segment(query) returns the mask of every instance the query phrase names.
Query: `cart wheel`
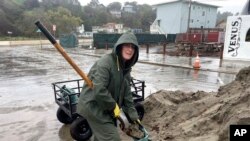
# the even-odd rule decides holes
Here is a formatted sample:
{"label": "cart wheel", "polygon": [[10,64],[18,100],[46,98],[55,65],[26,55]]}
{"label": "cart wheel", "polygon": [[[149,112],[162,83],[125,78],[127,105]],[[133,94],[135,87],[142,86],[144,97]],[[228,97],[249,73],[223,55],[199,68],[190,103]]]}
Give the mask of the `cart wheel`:
{"label": "cart wheel", "polygon": [[82,117],[80,117],[75,120],[73,122],[70,127],[70,131],[72,138],[78,141],[85,141],[90,140],[88,139],[92,136],[92,132],[90,127],[86,119]]}
{"label": "cart wheel", "polygon": [[59,107],[57,111],[57,118],[61,123],[68,124],[72,123],[73,119],[70,117]]}
{"label": "cart wheel", "polygon": [[145,113],[144,108],[144,106],[142,104],[138,103],[135,104],[135,109],[136,109],[140,120],[142,120],[144,116],[144,111]]}

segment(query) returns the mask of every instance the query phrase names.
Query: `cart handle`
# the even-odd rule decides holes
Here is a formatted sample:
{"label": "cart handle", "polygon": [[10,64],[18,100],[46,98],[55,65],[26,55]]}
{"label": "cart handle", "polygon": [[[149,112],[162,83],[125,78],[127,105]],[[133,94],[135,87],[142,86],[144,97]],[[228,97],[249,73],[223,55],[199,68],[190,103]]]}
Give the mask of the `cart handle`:
{"label": "cart handle", "polygon": [[61,54],[66,60],[74,69],[82,78],[87,84],[90,88],[93,88],[93,84],[92,82],[85,74],[77,65],[68,55],[62,47],[55,39],[52,35],[40,21],[36,21],[35,24],[48,39]]}

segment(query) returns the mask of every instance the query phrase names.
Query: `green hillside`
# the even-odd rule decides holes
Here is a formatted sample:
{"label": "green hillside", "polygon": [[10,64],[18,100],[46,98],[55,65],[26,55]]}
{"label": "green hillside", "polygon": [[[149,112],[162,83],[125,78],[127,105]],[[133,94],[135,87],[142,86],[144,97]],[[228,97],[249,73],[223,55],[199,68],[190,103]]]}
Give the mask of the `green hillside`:
{"label": "green hillside", "polygon": [[19,5],[23,5],[25,1],[26,0],[13,0],[13,2]]}
{"label": "green hillside", "polygon": [[135,13],[130,13],[121,11],[121,17],[116,17],[109,12],[115,9],[121,9],[122,4],[120,2],[116,2],[110,3],[107,7],[102,4],[97,0],[92,0],[85,6],[81,6],[78,0],[13,0],[1,0],[0,5],[0,36],[5,37],[10,35],[6,34],[12,32],[12,37],[16,36],[29,37],[38,37],[37,31],[37,27],[34,25],[34,21],[39,20],[46,25],[46,27],[50,30],[52,29],[52,25],[56,25],[57,29],[55,34],[58,36],[69,33],[77,32],[77,28],[84,23],[85,31],[91,31],[93,26],[101,26],[111,22],[120,23],[124,24],[124,28],[125,27],[140,29],[146,32],[149,31],[150,24],[155,20],[156,14],[152,7],[149,5],[144,4],[139,6],[136,2],[125,2],[124,4],[132,5],[134,7]]}

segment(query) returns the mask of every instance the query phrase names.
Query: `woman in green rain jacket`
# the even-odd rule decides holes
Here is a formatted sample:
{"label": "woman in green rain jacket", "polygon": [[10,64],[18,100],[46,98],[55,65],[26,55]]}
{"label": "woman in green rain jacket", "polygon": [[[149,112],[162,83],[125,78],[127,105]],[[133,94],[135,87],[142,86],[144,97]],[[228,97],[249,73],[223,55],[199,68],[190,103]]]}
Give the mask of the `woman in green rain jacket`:
{"label": "woman in green rain jacket", "polygon": [[131,67],[137,62],[139,54],[139,46],[135,35],[130,33],[124,33],[118,40],[114,47],[112,53],[105,55],[93,65],[89,72],[88,77],[92,80],[93,84],[93,89],[89,88],[85,83],[80,95],[79,101],[77,107],[77,112],[87,120],[93,132],[95,141],[119,141],[120,139],[114,120],[114,110],[118,107],[122,108],[123,111],[128,114],[131,120],[135,122],[138,118],[138,115],[134,106],[132,94],[130,88],[130,77]]}

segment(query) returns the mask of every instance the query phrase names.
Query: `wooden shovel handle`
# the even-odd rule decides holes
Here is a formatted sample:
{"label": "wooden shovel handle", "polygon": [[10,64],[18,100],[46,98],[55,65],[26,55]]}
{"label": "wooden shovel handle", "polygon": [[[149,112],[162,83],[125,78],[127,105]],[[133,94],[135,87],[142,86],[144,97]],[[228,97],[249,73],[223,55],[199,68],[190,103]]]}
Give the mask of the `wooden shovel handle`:
{"label": "wooden shovel handle", "polygon": [[48,39],[61,54],[66,60],[74,69],[82,78],[87,84],[90,88],[93,88],[93,84],[92,82],[85,74],[76,64],[68,55],[62,47],[55,39],[52,35],[40,21],[36,21],[35,24]]}

